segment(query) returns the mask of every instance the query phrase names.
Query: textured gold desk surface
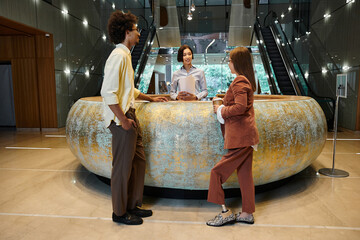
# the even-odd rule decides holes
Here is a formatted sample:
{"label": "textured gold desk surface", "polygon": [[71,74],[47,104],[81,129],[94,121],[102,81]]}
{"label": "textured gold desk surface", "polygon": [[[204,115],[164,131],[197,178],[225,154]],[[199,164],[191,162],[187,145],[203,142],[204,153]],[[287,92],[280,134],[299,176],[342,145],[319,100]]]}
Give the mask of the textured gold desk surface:
{"label": "textured gold desk surface", "polygon": [[[145,185],[149,186],[197,190],[198,189],[208,189],[210,169],[222,158],[220,157],[227,152],[223,148],[223,140],[219,124],[212,110],[212,102],[204,101],[152,103],[138,101],[136,105],[136,113],[141,125],[147,162]],[[311,164],[321,152],[326,140],[326,121],[322,110],[314,99],[308,97],[286,96],[270,96],[256,95],[254,105],[257,125],[260,136],[260,141],[257,152],[254,152],[253,173],[255,185],[259,185],[286,178],[299,172]],[[111,133],[104,125],[102,116],[103,106],[101,97],[90,97],[78,100],[71,109],[68,116],[66,128],[69,147],[74,154],[87,169],[99,175],[110,178],[111,168]],[[239,187],[234,173],[223,188]]]}

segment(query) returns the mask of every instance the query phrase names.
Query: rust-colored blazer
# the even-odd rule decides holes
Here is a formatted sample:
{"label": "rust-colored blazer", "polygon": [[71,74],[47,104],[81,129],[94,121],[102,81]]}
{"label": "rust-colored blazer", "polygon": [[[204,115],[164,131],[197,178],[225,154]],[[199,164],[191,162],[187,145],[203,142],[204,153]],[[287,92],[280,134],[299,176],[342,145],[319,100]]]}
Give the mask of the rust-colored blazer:
{"label": "rust-colored blazer", "polygon": [[234,79],[226,93],[223,100],[224,107],[222,108],[221,113],[225,123],[220,126],[224,137],[224,149],[232,149],[255,145],[259,143],[259,136],[255,121],[255,116],[253,104],[254,100],[254,96],[250,81],[244,76],[240,75]]}

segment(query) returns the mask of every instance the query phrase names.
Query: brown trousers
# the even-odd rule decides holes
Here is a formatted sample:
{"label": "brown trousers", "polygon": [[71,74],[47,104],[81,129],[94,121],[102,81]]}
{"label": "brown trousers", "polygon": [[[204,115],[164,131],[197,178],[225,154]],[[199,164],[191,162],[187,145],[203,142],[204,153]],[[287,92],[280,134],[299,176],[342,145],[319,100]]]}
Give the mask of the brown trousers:
{"label": "brown trousers", "polygon": [[208,201],[220,205],[225,203],[225,198],[224,191],[222,185],[228,179],[235,169],[236,169],[242,197],[242,211],[244,212],[251,213],[255,212],[255,193],[252,172],[253,148],[250,146],[242,148],[234,149],[229,149],[228,153],[222,157],[222,159],[212,168],[211,172],[209,188],[208,195]]}
{"label": "brown trousers", "polygon": [[136,122],[137,126],[136,128],[132,127],[128,130],[124,130],[121,126],[117,126],[114,121],[110,124],[109,128],[112,134],[112,151],[113,159],[112,164],[111,185],[113,212],[118,216],[125,214],[127,210],[135,208],[137,206],[141,206],[143,196],[145,169],[145,159],[144,148],[142,142],[141,130],[137,118],[136,118],[134,109],[130,109],[125,115]]}

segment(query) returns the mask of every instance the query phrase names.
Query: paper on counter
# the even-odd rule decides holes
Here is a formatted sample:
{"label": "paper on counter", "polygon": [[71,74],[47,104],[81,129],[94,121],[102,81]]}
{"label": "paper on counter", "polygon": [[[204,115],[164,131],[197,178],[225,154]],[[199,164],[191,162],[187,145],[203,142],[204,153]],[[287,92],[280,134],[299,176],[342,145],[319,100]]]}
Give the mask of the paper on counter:
{"label": "paper on counter", "polygon": [[195,94],[195,78],[191,75],[180,79],[179,82],[179,90],[181,91],[185,91],[190,93]]}

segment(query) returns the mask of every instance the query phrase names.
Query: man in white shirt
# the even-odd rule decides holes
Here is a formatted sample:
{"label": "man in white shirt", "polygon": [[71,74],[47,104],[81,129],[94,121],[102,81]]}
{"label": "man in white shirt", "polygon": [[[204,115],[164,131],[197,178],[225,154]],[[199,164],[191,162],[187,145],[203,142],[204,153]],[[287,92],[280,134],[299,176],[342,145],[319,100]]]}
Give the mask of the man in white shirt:
{"label": "man in white shirt", "polygon": [[142,224],[142,217],[147,217],[152,215],[152,211],[141,209],[144,185],[145,165],[145,156],[142,141],[140,126],[135,114],[134,104],[136,98],[153,102],[157,102],[168,101],[163,97],[152,98],[143,94],[134,87],[134,72],[132,67],[130,49],[139,42],[139,33],[137,27],[137,17],[130,13],[124,13],[121,11],[116,11],[111,14],[108,23],[108,31],[110,39],[116,46],[106,61],[104,72],[104,78],[101,93],[104,104],[104,117],[105,123],[112,133],[112,152],[113,156],[111,180],[111,185],[113,212],[112,218],[114,222],[122,223],[132,225]]}

